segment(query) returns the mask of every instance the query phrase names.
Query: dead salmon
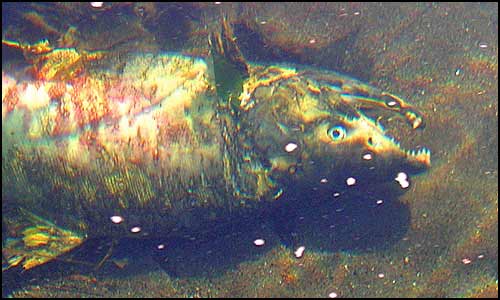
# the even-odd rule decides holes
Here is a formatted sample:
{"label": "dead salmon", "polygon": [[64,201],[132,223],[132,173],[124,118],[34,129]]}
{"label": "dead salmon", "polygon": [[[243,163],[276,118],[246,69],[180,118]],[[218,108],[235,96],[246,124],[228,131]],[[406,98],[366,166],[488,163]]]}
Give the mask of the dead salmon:
{"label": "dead salmon", "polygon": [[21,264],[25,270],[42,264],[79,245],[89,237],[109,236],[113,237],[175,235],[186,230],[196,230],[214,222],[241,215],[250,215],[266,208],[272,203],[287,201],[285,195],[290,188],[315,186],[320,182],[328,184],[332,191],[344,191],[354,185],[377,185],[393,181],[400,176],[417,174],[431,167],[429,149],[407,150],[402,148],[366,110],[384,112],[404,119],[414,128],[423,128],[423,116],[399,97],[338,73],[293,65],[266,65],[246,62],[228,36],[231,30],[226,26],[222,34],[212,37],[212,58],[201,58],[169,53],[132,53],[125,57],[106,56],[110,67],[88,68],[76,75],[60,77],[32,77],[7,69],[2,69],[2,204],[4,269]]}

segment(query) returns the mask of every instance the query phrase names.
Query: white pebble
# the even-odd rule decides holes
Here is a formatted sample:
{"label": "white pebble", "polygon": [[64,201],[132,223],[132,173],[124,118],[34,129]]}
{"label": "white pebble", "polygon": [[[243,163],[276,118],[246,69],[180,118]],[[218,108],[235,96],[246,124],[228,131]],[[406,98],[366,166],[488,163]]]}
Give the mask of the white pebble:
{"label": "white pebble", "polygon": [[255,239],[257,240],[253,240],[255,241],[253,242],[255,246],[263,246],[265,244],[265,240],[263,239]]}
{"label": "white pebble", "polygon": [[371,160],[372,158],[372,154],[371,153],[367,153],[363,155],[363,159],[366,160]]}
{"label": "white pebble", "polygon": [[90,2],[90,5],[95,8],[102,8],[103,6],[103,2]]}
{"label": "white pebble", "polygon": [[405,180],[407,180],[408,177],[406,173],[402,172],[399,172],[397,175],[396,179]]}
{"label": "white pebble", "polygon": [[292,152],[298,148],[298,145],[292,142],[288,143],[285,147],[285,151],[289,153]]}
{"label": "white pebble", "polygon": [[142,230],[141,227],[137,226],[135,227],[133,227],[129,230],[133,233],[137,233],[141,231]]}
{"label": "white pebble", "polygon": [[408,180],[407,181],[408,177],[407,174],[403,172],[400,172],[395,179],[400,185],[403,189],[408,188],[410,184]]}
{"label": "white pebble", "polygon": [[301,258],[303,255],[305,248],[304,246],[300,246],[294,253],[295,257],[297,258]]}
{"label": "white pebble", "polygon": [[119,224],[122,223],[124,219],[123,218],[123,217],[116,215],[111,217],[110,216],[110,220],[115,224]]}
{"label": "white pebble", "polygon": [[348,177],[350,178],[347,178],[346,182],[348,186],[349,185],[350,186],[355,184],[356,183],[356,179],[352,177]]}

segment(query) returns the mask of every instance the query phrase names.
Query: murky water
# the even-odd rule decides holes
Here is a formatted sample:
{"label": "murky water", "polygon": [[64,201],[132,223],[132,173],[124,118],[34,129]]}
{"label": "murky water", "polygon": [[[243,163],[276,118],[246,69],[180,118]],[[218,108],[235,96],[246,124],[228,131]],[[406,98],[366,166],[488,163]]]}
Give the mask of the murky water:
{"label": "murky water", "polygon": [[[2,3],[2,78],[18,78],[20,86],[36,77],[42,82],[80,78],[91,70],[130,70],[121,58],[130,53],[164,53],[209,58],[208,35],[221,31],[221,16],[225,15],[246,60],[266,64],[297,64],[339,72],[395,94],[406,100],[424,116],[425,126],[414,131],[401,116],[386,110],[365,111],[368,116],[380,116],[390,135],[399,140],[406,149],[430,148],[432,164],[429,170],[410,178],[410,186],[399,192],[388,192],[385,185],[346,196],[330,189],[332,178],[318,178],[316,186],[304,190],[301,186],[275,194],[277,201],[294,198],[284,209],[234,217],[174,236],[112,239],[107,236],[96,237],[52,261],[24,272],[17,266],[2,272],[3,296],[24,297],[372,297],[498,297],[498,4],[457,4],[236,4],[216,3],[194,4],[74,4]],[[65,59],[62,64],[33,52],[44,51],[26,47],[46,38],[52,47],[87,53],[85,63]],[[10,181],[6,159],[12,153],[2,150],[2,211],[11,211],[13,202],[19,204],[24,194],[12,195],[4,192]],[[63,178],[53,197],[39,206],[54,204],[54,211],[66,209],[57,199],[70,193]],[[8,235],[23,235],[12,227],[6,212],[3,216],[3,266]],[[116,64],[99,63],[98,51],[113,53]],[[16,99],[2,90],[2,125],[7,114],[5,99]],[[71,224],[78,214],[67,214],[56,225]],[[35,165],[25,182],[39,182]],[[48,241],[38,235],[30,241],[33,248]],[[147,202],[149,193],[137,193],[136,198]],[[192,224],[188,217],[178,222]],[[2,141],[9,139],[2,130]],[[108,223],[123,223],[114,218]]]}

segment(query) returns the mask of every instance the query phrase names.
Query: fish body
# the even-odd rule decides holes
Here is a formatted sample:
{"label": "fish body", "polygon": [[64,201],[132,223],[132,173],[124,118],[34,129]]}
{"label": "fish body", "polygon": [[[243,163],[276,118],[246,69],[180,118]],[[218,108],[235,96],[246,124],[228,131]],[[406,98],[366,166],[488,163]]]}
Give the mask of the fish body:
{"label": "fish body", "polygon": [[210,60],[173,54],[139,54],[110,59],[109,68],[89,68],[81,75],[64,80],[28,79],[7,70],[2,70],[2,204],[5,229],[3,252],[8,268],[20,264],[26,269],[42,264],[80,244],[88,237],[111,236],[115,237],[174,235],[190,230],[196,230],[229,218],[256,213],[286,200],[287,191],[295,187],[312,188],[325,179],[333,192],[349,189],[349,178],[355,178],[357,184],[375,185],[391,181],[401,172],[416,174],[430,167],[430,152],[424,148],[416,152],[402,149],[396,141],[387,135],[381,125],[363,113],[363,108],[386,110],[406,118],[415,128],[422,124],[422,117],[400,98],[337,73],[298,66],[249,64],[239,90],[226,99],[218,92],[220,81]]}

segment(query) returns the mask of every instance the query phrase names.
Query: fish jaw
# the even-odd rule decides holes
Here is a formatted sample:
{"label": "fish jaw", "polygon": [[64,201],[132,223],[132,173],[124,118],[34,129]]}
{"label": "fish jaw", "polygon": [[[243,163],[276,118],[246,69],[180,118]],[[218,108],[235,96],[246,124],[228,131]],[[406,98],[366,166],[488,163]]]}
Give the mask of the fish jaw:
{"label": "fish jaw", "polygon": [[[315,166],[316,171],[310,173],[323,174],[325,178],[332,177],[343,180],[350,177],[356,178],[366,183],[377,183],[390,181],[395,179],[400,172],[410,175],[416,175],[429,169],[431,165],[430,152],[426,147],[418,150],[407,150],[401,147],[399,142],[387,134],[381,125],[360,113],[358,117],[338,116],[317,126],[313,133],[304,140],[310,152],[308,156]],[[339,130],[336,134],[331,130]]]}

